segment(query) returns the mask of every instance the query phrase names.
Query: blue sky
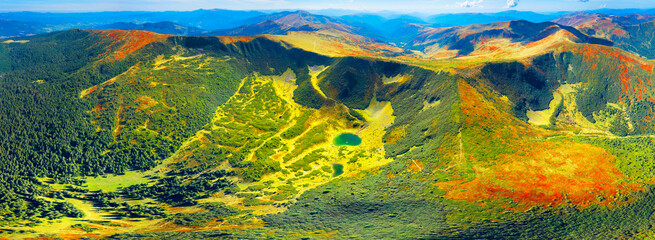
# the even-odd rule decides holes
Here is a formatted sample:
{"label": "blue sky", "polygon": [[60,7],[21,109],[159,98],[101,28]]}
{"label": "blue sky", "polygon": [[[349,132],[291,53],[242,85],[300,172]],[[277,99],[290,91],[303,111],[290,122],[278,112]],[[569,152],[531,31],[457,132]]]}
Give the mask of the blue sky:
{"label": "blue sky", "polygon": [[11,11],[39,11],[62,12],[107,11],[163,11],[167,10],[184,11],[219,8],[224,9],[252,10],[269,9],[349,9],[363,11],[378,11],[387,10],[401,12],[443,13],[452,12],[496,12],[511,9],[525,11],[545,12],[585,10],[603,8],[655,8],[655,0],[407,0],[403,1],[383,0],[0,0],[0,11],[4,12]]}

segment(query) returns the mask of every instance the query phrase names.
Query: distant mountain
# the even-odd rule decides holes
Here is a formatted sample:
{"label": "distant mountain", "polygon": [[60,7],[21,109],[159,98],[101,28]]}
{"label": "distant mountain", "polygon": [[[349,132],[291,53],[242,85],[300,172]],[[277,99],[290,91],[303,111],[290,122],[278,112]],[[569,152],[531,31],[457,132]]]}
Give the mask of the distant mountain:
{"label": "distant mountain", "polygon": [[402,38],[404,35],[398,35],[398,32],[405,31],[405,28],[412,26],[409,25],[427,25],[427,22],[419,18],[411,16],[402,16],[386,21],[380,29],[388,38],[397,41],[397,39]]}
{"label": "distant mountain", "polygon": [[264,15],[258,16],[241,21],[245,24],[253,25],[267,21],[273,21],[279,24],[292,26],[296,27],[311,24],[317,25],[326,24],[337,24],[346,25],[346,22],[337,18],[320,15],[316,15],[305,11],[285,11]]}
{"label": "distant mountain", "polygon": [[364,14],[360,13],[360,14],[345,15],[338,18],[348,21],[364,24],[365,24],[377,29],[381,29],[383,26],[385,22],[389,21],[390,20],[386,18],[378,15],[372,14]]}
{"label": "distant mountain", "polygon": [[176,24],[172,22],[165,22],[149,23],[139,24],[123,22],[120,22],[111,24],[98,27],[98,29],[108,29],[131,30],[138,30],[149,31],[158,33],[163,34],[182,35],[187,36],[196,36],[205,35],[208,31],[193,27],[189,27]]}
{"label": "distant mountain", "polygon": [[73,13],[49,13],[27,12],[20,12],[0,13],[0,19],[4,19],[25,22],[31,22],[38,23],[49,26],[54,30],[61,30],[73,28],[91,28],[111,24],[117,22],[133,22],[137,23],[152,22],[170,21],[180,25],[189,26],[210,30],[231,28],[243,25],[242,21],[257,16],[264,15],[264,13],[256,11],[240,11],[216,9],[206,10],[201,10],[192,11],[183,11],[147,12],[141,11],[109,12]]}
{"label": "distant mountain", "polygon": [[17,21],[0,19],[0,38],[19,37],[32,35],[44,32],[43,26],[40,24],[20,22]]}
{"label": "distant mountain", "polygon": [[516,20],[524,20],[537,23],[551,21],[562,15],[567,12],[559,12],[544,14],[546,13],[537,13],[530,11],[525,11],[509,10],[501,12],[493,13],[488,13],[489,16],[505,17],[508,16],[513,17],[518,19]]}
{"label": "distant mountain", "polygon": [[633,14],[621,16],[617,15],[611,15],[589,12],[577,12],[566,14],[557,19],[552,21],[560,24],[574,27],[584,25],[590,26],[591,25],[598,25],[598,23],[606,24],[634,25],[650,21],[655,20],[655,15],[639,14]]}
{"label": "distant mountain", "polygon": [[635,14],[655,14],[655,9],[639,9],[635,8],[619,9],[609,9],[606,8],[602,9],[590,10],[586,12],[605,14],[608,15],[612,15],[623,16]]}
{"label": "distant mountain", "polygon": [[271,34],[278,35],[285,34],[291,31],[314,31],[319,29],[315,28],[308,25],[304,25],[296,26],[281,24],[271,20],[267,20],[257,24],[250,25],[246,25],[239,27],[231,29],[214,31],[207,35],[226,36],[243,36],[254,35]]}
{"label": "distant mountain", "polygon": [[368,14],[358,14],[354,15],[348,15],[340,17],[342,19],[360,24],[363,26],[367,26],[375,30],[384,36],[385,40],[389,42],[399,43],[406,39],[406,35],[402,33],[407,31],[407,27],[411,28],[410,24],[427,25],[427,22],[420,18],[410,15],[401,15],[391,19],[386,18],[378,15]]}
{"label": "distant mountain", "polygon": [[565,15],[560,18],[555,20],[555,22],[566,25],[573,26],[591,36],[606,39],[614,42],[616,46],[625,50],[650,58],[655,58],[655,48],[651,46],[651,42],[655,41],[655,36],[653,33],[655,30],[655,15],[638,14],[622,15],[609,15],[597,13],[579,12]]}
{"label": "distant mountain", "polygon": [[550,15],[541,14],[532,12],[520,11],[513,11],[507,11],[495,13],[469,13],[447,14],[439,14],[428,17],[428,23],[435,24],[438,26],[455,26],[477,24],[484,24],[504,21],[523,20],[534,22],[543,22],[555,19],[563,13],[557,13]]}
{"label": "distant mountain", "polygon": [[335,30],[341,32],[379,39],[384,38],[374,30],[364,25],[351,22],[337,18],[319,15],[315,15],[305,11],[297,11],[295,12],[283,12],[260,16],[255,17],[244,21],[246,23],[253,23],[230,29],[213,31],[208,34],[211,35],[240,36],[250,35],[273,34],[284,34],[291,31],[307,31],[330,30]]}
{"label": "distant mountain", "polygon": [[314,10],[306,10],[311,13],[314,14],[337,17],[347,15],[357,14],[360,11],[355,10],[341,9],[318,9]]}
{"label": "distant mountain", "polygon": [[[610,41],[589,36],[572,27],[560,25],[552,22],[534,23],[528,21],[521,20],[517,21],[502,22],[487,24],[462,26],[439,28],[431,28],[427,27],[419,30],[410,47],[423,50],[429,49],[433,52],[445,51],[454,52],[458,55],[468,55],[484,44],[496,40],[500,45],[489,46],[495,49],[502,49],[506,47],[511,47],[513,43],[524,45],[533,43],[549,37],[562,31],[571,41],[596,44],[609,45],[613,45]],[[503,40],[509,40],[509,42],[503,42]]]}

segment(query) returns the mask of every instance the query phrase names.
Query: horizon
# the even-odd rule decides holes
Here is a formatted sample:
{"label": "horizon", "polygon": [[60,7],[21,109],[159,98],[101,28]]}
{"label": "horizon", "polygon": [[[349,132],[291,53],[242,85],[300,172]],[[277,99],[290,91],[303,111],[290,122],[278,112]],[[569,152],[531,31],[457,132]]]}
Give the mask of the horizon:
{"label": "horizon", "polygon": [[216,10],[226,11],[259,12],[267,14],[271,13],[303,11],[319,15],[331,15],[322,13],[327,12],[339,12],[343,13],[342,15],[364,14],[387,15],[423,15],[427,16],[434,15],[463,14],[487,14],[511,12],[518,12],[544,14],[544,15],[551,14],[575,12],[581,12],[605,10],[655,10],[655,8],[627,8],[599,8],[580,10],[545,11],[520,10],[514,9],[503,9],[496,11],[472,11],[450,12],[430,12],[408,11],[402,11],[384,10],[374,11],[334,8],[312,9],[238,9],[216,8],[202,8],[191,10],[109,10],[87,11],[40,11],[26,10],[6,11],[0,10],[0,13],[19,13],[23,12],[28,13],[54,14],[81,13],[114,13],[118,12],[149,13],[180,12],[209,11],[218,11]]}
{"label": "horizon", "polygon": [[552,0],[548,1],[536,0],[530,1],[524,0],[413,0],[404,2],[400,7],[395,1],[385,0],[380,1],[368,0],[339,0],[327,3],[322,1],[311,0],[307,1],[291,0],[248,0],[244,1],[226,0],[215,1],[203,0],[147,0],[135,2],[124,0],[115,0],[99,3],[94,1],[72,0],[57,1],[49,0],[35,0],[13,1],[0,3],[0,12],[4,13],[15,12],[62,13],[109,12],[186,12],[200,10],[212,10],[216,9],[238,11],[251,11],[270,12],[299,10],[312,11],[337,11],[357,13],[375,13],[382,12],[426,14],[473,13],[493,13],[511,10],[541,13],[569,12],[605,9],[646,9],[655,8],[655,2],[644,0]]}

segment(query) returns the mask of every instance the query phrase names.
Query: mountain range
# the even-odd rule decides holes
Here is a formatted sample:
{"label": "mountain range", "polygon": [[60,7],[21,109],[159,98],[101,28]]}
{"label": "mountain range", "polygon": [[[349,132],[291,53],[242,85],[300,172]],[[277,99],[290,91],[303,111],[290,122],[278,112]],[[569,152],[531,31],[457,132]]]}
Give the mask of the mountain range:
{"label": "mountain range", "polygon": [[0,43],[0,125],[12,127],[0,128],[0,238],[45,239],[63,238],[156,239],[301,239],[606,239],[654,237],[655,121],[655,51],[650,47],[655,19],[648,10],[577,12],[546,14],[510,11],[500,13],[439,15],[426,17],[350,13],[338,16],[325,16],[304,11],[266,12],[214,10],[200,10],[192,12],[114,12],[87,14],[49,13],[0,13],[4,39]]}

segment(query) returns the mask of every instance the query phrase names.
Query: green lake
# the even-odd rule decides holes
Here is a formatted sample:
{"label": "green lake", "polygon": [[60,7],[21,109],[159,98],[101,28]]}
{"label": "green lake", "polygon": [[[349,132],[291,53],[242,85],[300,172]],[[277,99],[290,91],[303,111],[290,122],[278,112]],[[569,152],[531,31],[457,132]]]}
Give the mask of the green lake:
{"label": "green lake", "polygon": [[360,145],[362,141],[360,137],[354,134],[350,133],[343,133],[339,135],[334,139],[334,145],[339,146],[345,146],[343,145],[350,146],[356,146]]}
{"label": "green lake", "polygon": [[333,170],[333,177],[339,176],[339,175],[343,174],[343,165],[339,164],[332,164]]}

